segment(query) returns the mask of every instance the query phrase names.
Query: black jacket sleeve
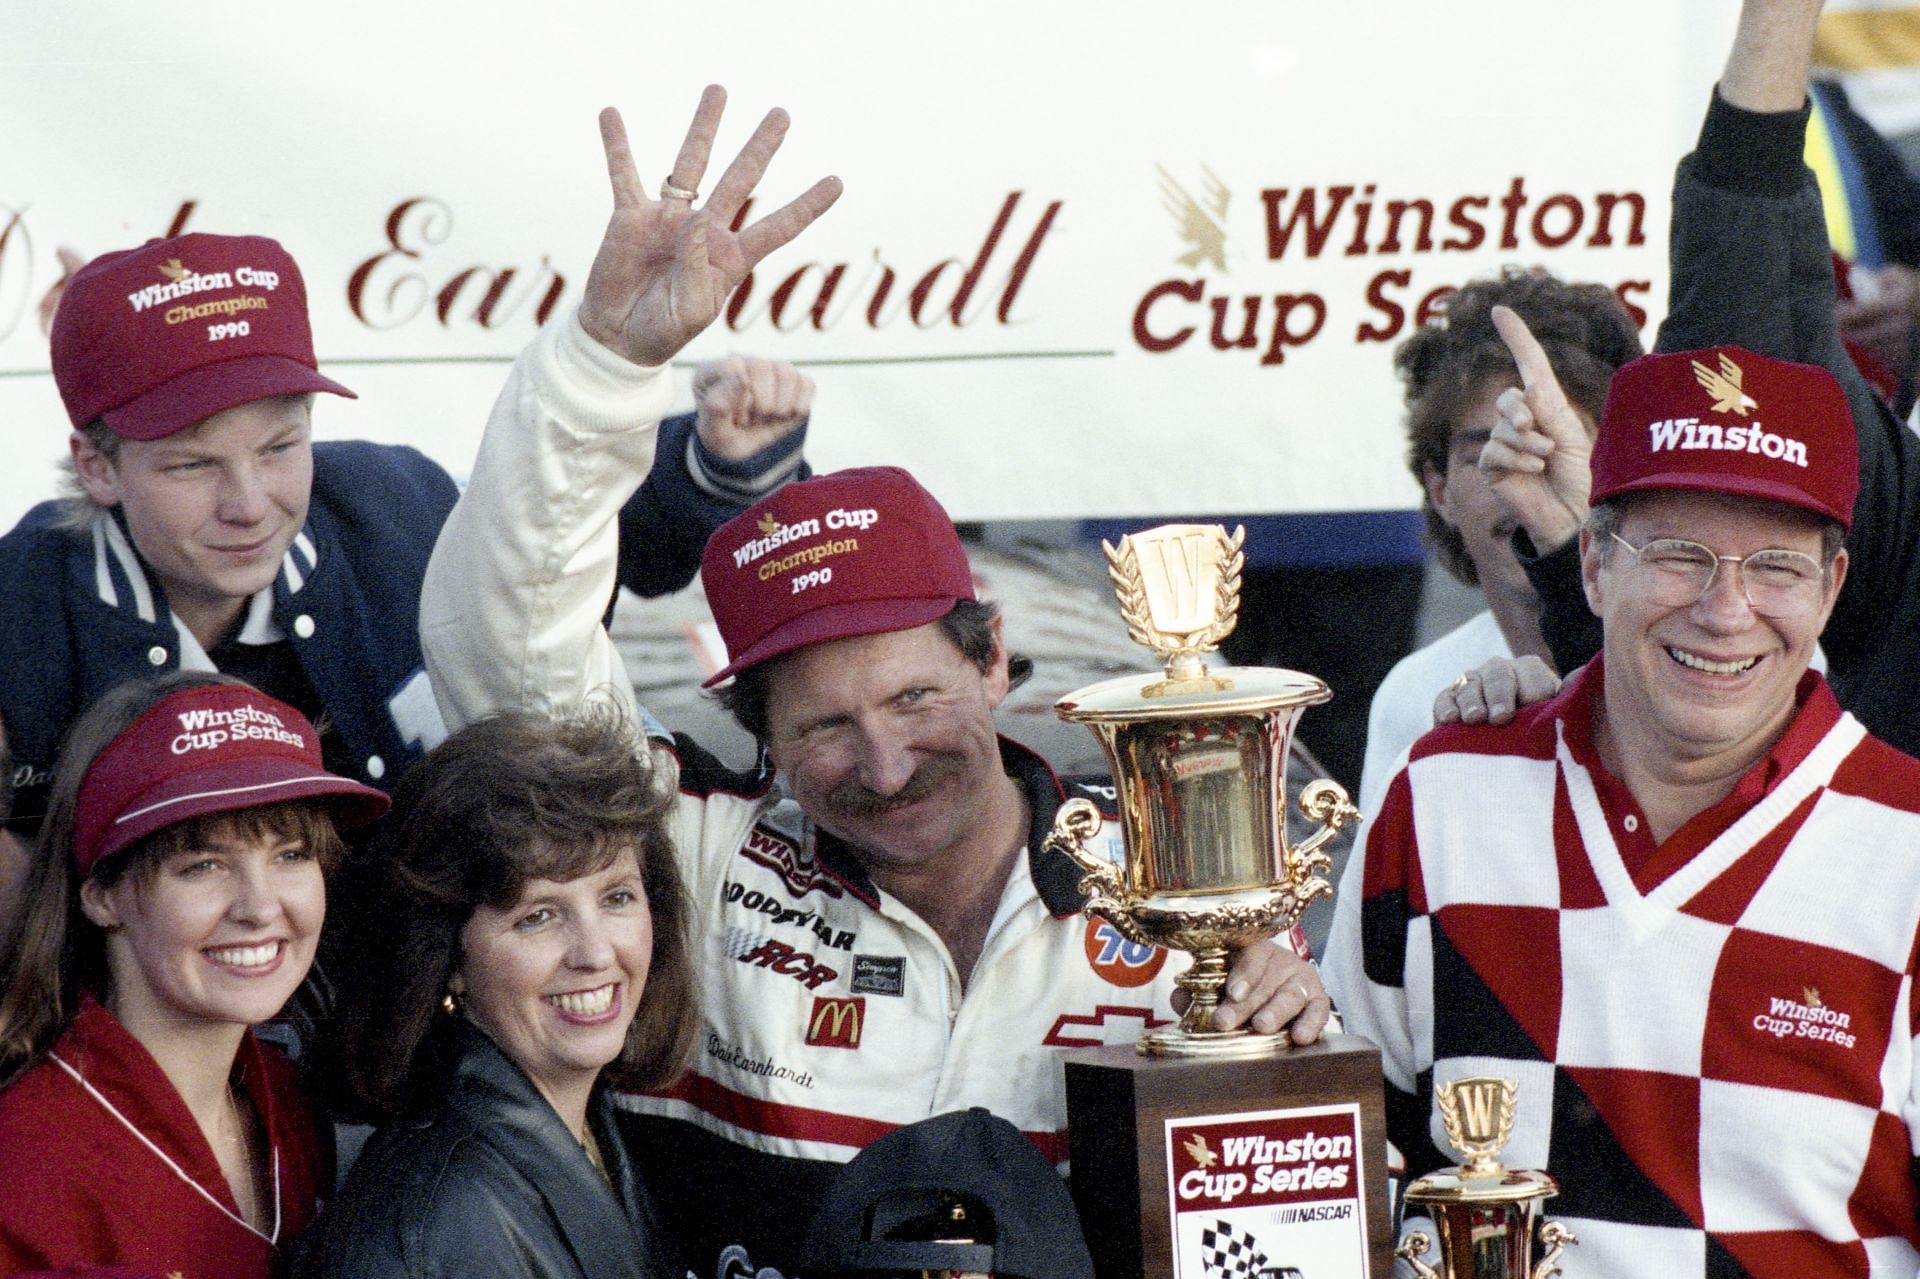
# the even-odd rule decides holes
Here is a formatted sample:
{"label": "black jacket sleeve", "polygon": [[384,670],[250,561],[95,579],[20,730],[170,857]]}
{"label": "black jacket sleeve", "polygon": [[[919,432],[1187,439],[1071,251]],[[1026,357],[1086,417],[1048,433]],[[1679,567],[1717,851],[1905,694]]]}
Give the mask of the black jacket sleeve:
{"label": "black jacket sleeve", "polygon": [[[1836,694],[1874,733],[1909,751],[1920,749],[1920,700],[1905,693],[1920,651],[1920,440],[1901,423],[1853,366],[1837,333],[1832,262],[1818,186],[1802,159],[1809,110],[1757,114],[1730,105],[1714,93],[1695,151],[1681,162],[1676,173],[1670,243],[1670,307],[1655,344],[1660,352],[1733,344],[1777,358],[1820,365],[1836,376],[1847,396],[1858,436],[1861,488],[1847,545],[1850,559],[1846,582],[1822,640]],[[1520,556],[1542,600],[1542,627],[1563,673],[1598,649],[1599,636],[1580,590],[1577,558],[1567,546],[1539,557]]]}
{"label": "black jacket sleeve", "polygon": [[698,571],[705,543],[713,531],[789,479],[805,478],[809,471],[801,455],[806,427],[741,461],[728,461],[706,449],[695,434],[695,415],[686,413],[661,422],[654,464],[645,481],[621,511],[617,584],[648,598],[672,593],[689,583]]}
{"label": "black jacket sleeve", "polygon": [[1540,600],[1542,632],[1557,672],[1565,676],[1586,662],[1601,649],[1601,624],[1587,604],[1581,577],[1577,536],[1544,553],[1538,553],[1524,529],[1516,529],[1512,535],[1513,550]]}
{"label": "black jacket sleeve", "polygon": [[1730,342],[1778,358],[1820,365],[1833,374],[1846,393],[1856,428],[1861,486],[1847,543],[1850,562],[1846,582],[1821,640],[1837,695],[1876,734],[1909,751],[1920,749],[1920,701],[1907,692],[1920,646],[1920,440],[1900,422],[1853,365],[1837,333],[1831,253],[1818,186],[1802,161],[1808,112],[1753,113],[1732,106],[1715,94],[1693,155],[1682,161],[1676,177],[1671,252],[1673,279],[1669,312],[1656,345],[1662,352]]}

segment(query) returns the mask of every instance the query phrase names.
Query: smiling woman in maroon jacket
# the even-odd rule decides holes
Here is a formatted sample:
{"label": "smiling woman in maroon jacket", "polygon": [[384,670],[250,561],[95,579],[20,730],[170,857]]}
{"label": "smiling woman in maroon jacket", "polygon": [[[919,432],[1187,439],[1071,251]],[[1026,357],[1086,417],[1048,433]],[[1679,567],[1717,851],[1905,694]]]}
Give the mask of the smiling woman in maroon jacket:
{"label": "smiling woman in maroon jacket", "polygon": [[312,1220],[329,1175],[329,1151],[284,1059],[255,1040],[249,1028],[277,1015],[312,964],[326,907],[325,874],[340,853],[337,827],[370,822],[388,806],[382,793],[323,770],[317,733],[300,713],[244,684],[217,676],[181,674],[121,686],[77,720],[55,772],[50,810],[33,853],[21,920],[0,950],[0,1157],[9,1185],[0,1203],[0,1271],[118,1266],[144,1271],[255,1279],[272,1273],[286,1243]]}

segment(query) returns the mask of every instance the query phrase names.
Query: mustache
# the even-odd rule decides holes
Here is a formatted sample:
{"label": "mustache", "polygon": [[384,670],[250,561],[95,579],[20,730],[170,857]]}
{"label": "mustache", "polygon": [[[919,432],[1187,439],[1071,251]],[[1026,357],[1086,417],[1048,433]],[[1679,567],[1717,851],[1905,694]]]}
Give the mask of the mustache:
{"label": "mustache", "polygon": [[834,788],[827,795],[828,803],[845,814],[867,817],[878,816],[915,803],[926,797],[946,782],[962,773],[964,766],[961,760],[951,755],[942,755],[929,759],[916,770],[905,785],[892,794],[882,795],[851,779]]}

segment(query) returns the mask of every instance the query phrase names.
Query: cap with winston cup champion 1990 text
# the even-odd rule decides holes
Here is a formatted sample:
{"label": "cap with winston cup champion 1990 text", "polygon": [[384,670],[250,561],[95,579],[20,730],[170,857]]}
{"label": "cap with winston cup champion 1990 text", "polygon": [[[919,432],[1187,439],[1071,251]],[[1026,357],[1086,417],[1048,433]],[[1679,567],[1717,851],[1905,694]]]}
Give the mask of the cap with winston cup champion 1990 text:
{"label": "cap with winston cup champion 1990 text", "polygon": [[786,485],[721,527],[710,537],[703,556],[702,577],[709,605],[728,652],[729,663],[706,683],[710,686],[746,668],[822,641],[910,629],[939,619],[959,601],[976,599],[970,564],[949,515],[908,472],[891,466],[839,471]]}
{"label": "cap with winston cup champion 1990 text", "polygon": [[303,280],[291,256],[273,239],[191,233],[96,257],[72,276],[62,293],[50,333],[55,381],[75,429],[101,420],[120,437],[142,441],[164,438],[227,409],[272,396],[326,392],[352,397],[355,393],[317,372]]}
{"label": "cap with winston cup champion 1990 text", "polygon": [[1592,457],[1592,501],[1641,490],[1674,489],[1722,493],[1775,501],[1807,509],[1849,527],[1859,484],[1857,444],[1849,404],[1837,380],[1823,368],[1773,359],[1731,345],[1703,350],[1645,356],[1621,367],[1613,376]]}

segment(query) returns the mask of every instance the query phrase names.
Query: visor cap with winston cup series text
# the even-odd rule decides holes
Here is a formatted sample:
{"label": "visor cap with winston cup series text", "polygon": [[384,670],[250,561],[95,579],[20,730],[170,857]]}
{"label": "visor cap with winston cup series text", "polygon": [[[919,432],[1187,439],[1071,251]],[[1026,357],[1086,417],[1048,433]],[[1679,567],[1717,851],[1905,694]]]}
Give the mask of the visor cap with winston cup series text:
{"label": "visor cap with winston cup series text", "polygon": [[191,233],[100,256],[76,272],[65,286],[51,328],[51,355],[56,384],[76,430],[100,419],[121,438],[146,441],[164,438],[238,405],[273,396],[326,392],[353,398],[355,393],[317,372],[303,279],[293,259],[279,243],[266,237]]}
{"label": "visor cap with winston cup series text", "polygon": [[702,577],[709,606],[729,655],[729,664],[705,683],[710,686],[743,670],[808,645],[835,639],[905,630],[938,620],[959,601],[976,598],[970,565],[950,516],[907,471],[889,466],[840,471],[786,485],[721,527],[710,537],[703,556]]}
{"label": "visor cap with winston cup series text", "polygon": [[1703,350],[1644,356],[1621,367],[1612,379],[1592,458],[1592,502],[1642,490],[1673,489],[1720,493],[1776,501],[1815,512],[1849,527],[1859,484],[1857,443],[1848,402],[1836,379],[1823,368],[1773,359],[1731,345]]}
{"label": "visor cap with winston cup series text", "polygon": [[310,722],[297,710],[247,685],[222,683],[182,689],[163,698],[105,747],[86,770],[77,799],[72,851],[76,868],[83,878],[101,861],[159,830],[194,817],[295,800],[326,799],[338,825],[345,829],[368,824],[384,814],[390,802],[384,793],[325,770],[318,736]]}
{"label": "visor cap with winston cup series text", "polygon": [[808,1232],[801,1273],[831,1277],[870,1274],[948,1273],[989,1274],[1006,1279],[1093,1279],[1093,1264],[1066,1181],[1026,1135],[1006,1120],[978,1107],[928,1118],[896,1129],[865,1147],[832,1178]]}

